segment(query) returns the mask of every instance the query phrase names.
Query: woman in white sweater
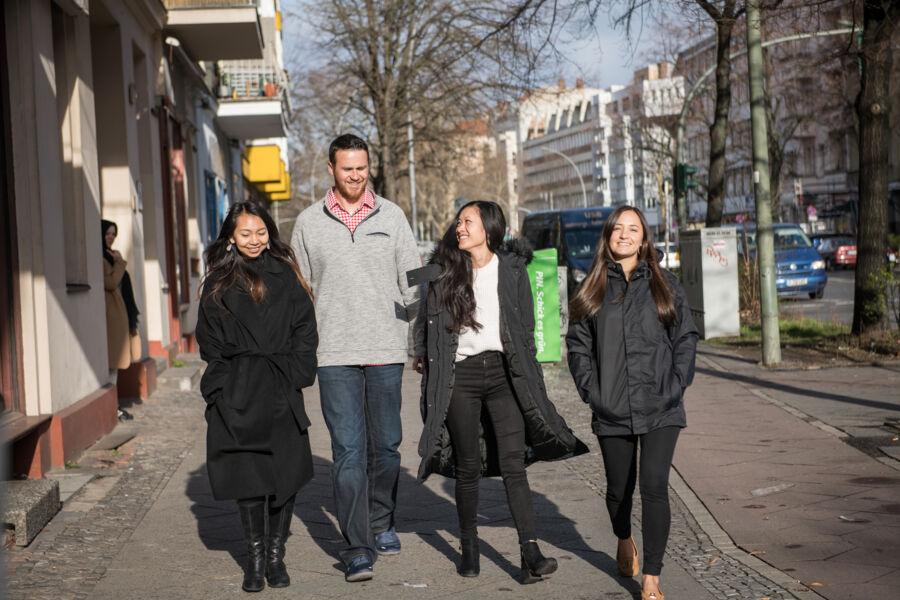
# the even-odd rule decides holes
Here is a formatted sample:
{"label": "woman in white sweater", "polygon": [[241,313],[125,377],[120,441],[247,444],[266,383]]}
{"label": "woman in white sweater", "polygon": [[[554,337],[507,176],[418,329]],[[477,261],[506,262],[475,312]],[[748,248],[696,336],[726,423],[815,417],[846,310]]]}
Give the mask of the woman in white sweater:
{"label": "woman in white sweater", "polygon": [[461,550],[460,576],[473,577],[479,575],[479,553],[476,523],[480,477],[501,474],[521,547],[521,583],[534,582],[557,569],[557,560],[543,556],[537,544],[535,519],[525,467],[528,462],[567,458],[588,450],[571,432],[546,396],[542,372],[536,360],[532,295],[526,268],[532,254],[525,244],[503,242],[506,226],[502,211],[494,202],[474,201],[462,207],[425,270],[425,279],[431,279],[416,337],[417,369],[424,373],[422,408],[425,424],[419,450],[423,458],[419,473],[422,479],[434,472],[456,478],[456,500],[460,526]]}

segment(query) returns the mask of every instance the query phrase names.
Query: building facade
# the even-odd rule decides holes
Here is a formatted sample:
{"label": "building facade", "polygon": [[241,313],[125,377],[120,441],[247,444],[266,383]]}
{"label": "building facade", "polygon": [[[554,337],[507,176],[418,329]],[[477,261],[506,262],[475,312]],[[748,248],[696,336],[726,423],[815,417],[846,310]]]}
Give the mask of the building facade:
{"label": "building facade", "polygon": [[536,125],[529,128],[523,141],[519,191],[521,206],[528,210],[575,207],[628,205],[642,208],[652,226],[658,226],[663,177],[671,171],[671,126],[683,100],[683,79],[672,75],[672,65],[660,62],[635,71],[632,81],[627,86],[613,86],[606,90],[590,90],[590,95],[560,95],[555,103],[545,103],[545,112],[535,115]]}
{"label": "building facade", "polygon": [[[844,34],[792,41],[767,48],[765,72],[769,94],[771,146],[778,148],[781,160],[776,156],[771,162],[773,215],[776,220],[807,223],[809,213],[818,217],[809,229],[852,233],[855,229],[858,194],[858,144],[853,103],[858,87],[858,64],[845,53],[848,36]],[[724,219],[728,223],[738,218],[753,219],[755,214],[752,177],[751,128],[746,55],[740,55],[732,61],[732,96],[726,152]],[[707,90],[699,95],[689,108],[685,131],[685,162],[696,167],[701,186],[688,192],[688,215],[691,222],[703,222],[706,216],[706,182],[709,164],[709,128],[714,108],[714,74],[707,79]],[[689,82],[695,82],[715,64],[715,38],[711,35],[679,53],[676,70]],[[817,13],[816,28],[821,31],[838,30],[851,20],[846,8],[836,7]],[[785,21],[769,21],[768,39],[806,32],[810,23]],[[735,30],[732,53],[739,52],[744,46],[744,32]]]}
{"label": "building facade", "polygon": [[[204,249],[215,238],[229,204],[242,198],[267,203],[289,198],[290,184],[283,126],[287,108],[283,86],[272,86],[284,74],[280,46],[280,13],[276,0],[90,0],[8,0],[2,9],[2,84],[0,88],[3,169],[0,244],[0,437],[12,452],[8,476],[39,477],[49,469],[62,466],[114,427],[119,397],[145,398],[154,390],[156,374],[180,352],[192,350]],[[113,246],[125,257],[139,312],[140,358],[127,370],[109,371],[101,247],[101,218],[117,223],[118,236]],[[240,94],[220,95],[224,61],[259,61],[273,68],[277,76],[257,78],[258,96],[244,103]],[[276,148],[274,173],[257,173],[273,159],[255,160],[258,137]]]}

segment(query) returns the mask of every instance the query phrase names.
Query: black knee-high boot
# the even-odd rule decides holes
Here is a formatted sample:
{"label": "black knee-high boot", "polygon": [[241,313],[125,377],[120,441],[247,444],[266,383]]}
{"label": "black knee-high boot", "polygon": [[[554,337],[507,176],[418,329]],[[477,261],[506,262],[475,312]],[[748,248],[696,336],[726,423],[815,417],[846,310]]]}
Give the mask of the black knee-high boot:
{"label": "black knee-high boot", "polygon": [[263,590],[265,586],[264,576],[266,560],[266,524],[267,510],[265,497],[257,498],[238,500],[238,506],[248,550],[248,561],[244,576],[242,587],[245,592],[258,592]]}
{"label": "black knee-high boot", "polygon": [[269,532],[267,540],[266,577],[269,586],[275,588],[286,587],[290,585],[290,578],[284,563],[285,551],[285,543],[289,533],[290,523],[292,518],[295,496],[291,496],[284,504],[278,507],[269,507]]}

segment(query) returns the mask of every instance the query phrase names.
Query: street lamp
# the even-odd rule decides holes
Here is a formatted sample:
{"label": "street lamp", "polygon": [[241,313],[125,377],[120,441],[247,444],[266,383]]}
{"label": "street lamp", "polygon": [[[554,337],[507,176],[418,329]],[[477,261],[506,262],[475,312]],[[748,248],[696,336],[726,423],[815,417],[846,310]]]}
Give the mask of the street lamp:
{"label": "street lamp", "polygon": [[544,146],[540,146],[542,151],[551,153],[559,156],[566,160],[573,168],[578,176],[581,185],[583,200],[584,209],[588,207],[588,201],[585,184],[583,177],[575,163],[566,155],[559,151]]}

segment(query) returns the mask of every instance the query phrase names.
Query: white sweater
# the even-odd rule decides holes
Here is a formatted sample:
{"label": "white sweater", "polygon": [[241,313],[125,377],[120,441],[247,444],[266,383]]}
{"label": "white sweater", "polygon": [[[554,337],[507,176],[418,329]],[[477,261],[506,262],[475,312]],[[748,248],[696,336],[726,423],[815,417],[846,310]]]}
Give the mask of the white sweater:
{"label": "white sweater", "polygon": [[498,289],[499,280],[498,275],[499,259],[495,253],[490,262],[482,268],[473,269],[473,289],[476,303],[475,320],[482,326],[478,333],[468,328],[463,329],[459,336],[456,357],[456,362],[486,351],[503,351],[500,333],[500,313]]}

